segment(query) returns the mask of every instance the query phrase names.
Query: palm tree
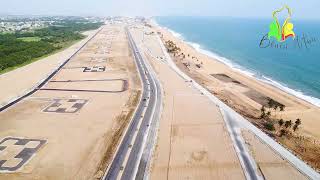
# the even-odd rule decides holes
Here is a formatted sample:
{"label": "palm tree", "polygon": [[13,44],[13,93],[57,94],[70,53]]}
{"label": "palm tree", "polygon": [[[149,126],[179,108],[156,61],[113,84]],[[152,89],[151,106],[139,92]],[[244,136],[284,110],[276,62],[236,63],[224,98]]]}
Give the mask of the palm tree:
{"label": "palm tree", "polygon": [[[285,110],[285,105],[281,104],[280,103],[280,107],[278,108],[280,108],[280,112],[282,112]],[[282,118],[282,113],[280,114],[280,118]]]}
{"label": "palm tree", "polygon": [[[271,108],[272,109],[274,105],[273,100],[274,99],[268,98],[268,104],[269,112]],[[271,114],[270,113],[270,115],[271,115]]]}
{"label": "palm tree", "polygon": [[281,118],[278,122],[280,129],[284,123],[284,120],[282,119]]}
{"label": "palm tree", "polygon": [[273,107],[273,108],[275,112],[275,119],[276,117],[276,112],[278,108],[278,104],[276,102]]}
{"label": "palm tree", "polygon": [[266,112],[265,106],[263,105],[260,110],[261,112],[260,118],[264,118],[266,115],[265,110]]}
{"label": "palm tree", "polygon": [[282,136],[287,134],[287,131],[285,129],[281,129],[280,133],[280,137],[282,137]]}
{"label": "palm tree", "polygon": [[292,121],[290,120],[288,121],[286,121],[284,125],[286,129],[287,128],[288,128],[292,126]]}
{"label": "palm tree", "polygon": [[295,132],[298,128],[300,124],[301,126],[301,121],[298,117],[298,120],[297,118],[293,127],[293,129]]}
{"label": "palm tree", "polygon": [[271,108],[273,107],[273,100],[270,98],[268,98],[268,107]]}
{"label": "palm tree", "polygon": [[271,115],[271,111],[268,111],[267,114],[266,114],[268,119],[269,119]]}

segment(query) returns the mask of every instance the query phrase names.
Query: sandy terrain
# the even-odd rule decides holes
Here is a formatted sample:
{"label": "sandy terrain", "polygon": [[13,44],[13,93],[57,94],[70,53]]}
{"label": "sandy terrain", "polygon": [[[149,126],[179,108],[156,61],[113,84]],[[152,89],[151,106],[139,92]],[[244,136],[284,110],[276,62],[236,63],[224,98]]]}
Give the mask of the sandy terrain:
{"label": "sandy terrain", "polygon": [[[198,52],[192,47],[178,39],[168,32],[163,29],[158,29],[163,35],[163,40],[172,40],[181,50],[186,56],[182,61],[182,57],[176,58],[179,66],[184,69],[202,82],[206,87],[212,91],[222,99],[228,100],[228,104],[234,107],[239,111],[248,115],[256,117],[260,114],[260,110],[262,102],[258,100],[258,98],[269,97],[285,105],[286,107],[282,115],[284,119],[290,119],[294,120],[297,118],[301,118],[302,122],[301,131],[307,134],[320,138],[320,129],[319,131],[320,123],[319,118],[320,112],[320,108],[295,97],[272,86],[261,82],[233,70],[224,64],[216,60]],[[226,81],[213,77],[217,74],[224,74],[234,80],[234,82]],[[182,63],[190,63],[190,65],[187,69]],[[200,68],[196,67],[196,64],[201,64]],[[190,57],[187,56],[189,53]]]}
{"label": "sandy terrain", "polygon": [[246,142],[246,143],[250,150],[250,152],[255,159],[260,171],[264,178],[270,180],[287,179],[289,174],[290,175],[290,179],[294,180],[303,179],[308,179],[300,173],[300,172],[295,169],[287,162],[281,158],[273,151],[267,146],[260,141],[256,136],[251,133],[247,131],[242,131],[242,134]]}
{"label": "sandy terrain", "polygon": [[[158,140],[154,156],[150,179],[244,179],[244,175],[229,135],[224,124],[221,114],[218,108],[204,96],[194,89],[166,65],[162,63],[156,58],[151,57],[163,56],[161,49],[154,36],[145,37],[145,43],[148,44],[146,51],[152,52],[147,57],[152,64],[160,79],[164,92],[164,107],[159,128]],[[133,34],[136,39],[140,39],[137,42],[141,41],[141,31],[135,30]]]}
{"label": "sandy terrain", "polygon": [[1,106],[24,94],[31,89],[33,89],[40,81],[44,79],[63,62],[67,59],[77,50],[90,38],[98,31],[96,30],[92,31],[88,31],[84,33],[87,37],[68,48],[62,51],[27,65],[4,74],[0,75],[0,84],[10,84],[10,86],[1,86],[0,93],[0,106]]}
{"label": "sandy terrain", "polygon": [[[147,56],[152,63],[161,81],[164,91],[164,109],[159,128],[158,141],[157,143],[150,175],[151,179],[243,179],[244,177],[228,133],[218,108],[204,96],[200,94],[168,67],[163,60],[164,56],[155,35],[145,35],[144,38],[143,46]],[[282,179],[289,176],[295,179],[306,179],[302,174],[269,148],[250,133],[244,133],[243,137],[248,145],[251,154],[260,168],[261,173],[268,179]],[[222,75],[218,75],[219,80],[225,82],[239,84],[240,82]],[[146,32],[153,30],[145,28]],[[243,85],[239,85],[239,89],[243,88]]]}
{"label": "sandy terrain", "polygon": [[[176,54],[170,53],[178,67],[206,88],[221,100],[248,119],[254,124],[267,131],[264,126],[265,121],[260,119],[262,105],[267,105],[268,97],[285,106],[285,110],[283,112],[271,110],[271,115],[273,119],[279,119],[290,120],[294,123],[297,118],[301,119],[301,124],[296,132],[290,131],[290,135],[294,138],[282,138],[276,137],[283,145],[292,150],[301,158],[312,165],[316,169],[320,170],[320,129],[319,131],[320,123],[319,118],[320,112],[320,108],[296,97],[268,84],[264,83],[232,69],[219,61],[198,52],[192,47],[174,36],[166,30],[155,26],[152,31],[161,33],[163,42],[170,40],[182,50]],[[280,130],[276,130],[270,133],[278,136]],[[303,149],[301,144],[305,144]],[[278,122],[274,121],[275,125]]]}
{"label": "sandy terrain", "polygon": [[[0,179],[94,179],[102,176],[104,169],[108,166],[120,138],[136,106],[140,90],[140,83],[134,62],[130,53],[124,28],[117,26],[107,26],[54,77],[41,89],[31,96],[26,98],[12,107],[0,113]],[[105,72],[94,68],[84,72],[87,67],[93,67],[105,66]],[[20,162],[29,157],[24,151],[31,151],[32,157],[20,166]],[[2,168],[13,168],[21,166],[9,173]],[[5,139],[10,136],[21,140]],[[18,71],[12,71],[10,77],[19,77],[11,75]],[[24,78],[29,82],[29,77]],[[34,66],[35,70],[40,67]],[[89,72],[93,70],[99,72]],[[109,53],[104,52],[107,49]],[[15,87],[17,92],[19,88]]]}

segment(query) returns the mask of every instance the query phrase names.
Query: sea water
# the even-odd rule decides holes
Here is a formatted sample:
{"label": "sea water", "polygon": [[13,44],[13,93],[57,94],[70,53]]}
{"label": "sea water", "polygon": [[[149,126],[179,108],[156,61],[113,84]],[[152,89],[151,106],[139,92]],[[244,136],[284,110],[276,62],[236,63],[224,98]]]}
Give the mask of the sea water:
{"label": "sea water", "polygon": [[307,101],[315,105],[320,106],[320,21],[310,20],[290,20],[294,25],[295,39],[291,38],[284,42],[279,42],[272,38],[269,40],[267,36],[269,29],[269,25],[273,19],[266,19],[215,17],[155,17],[154,20],[161,26],[167,28],[176,36],[182,39],[191,45],[199,51],[217,59],[234,69],[277,87],[291,94]]}

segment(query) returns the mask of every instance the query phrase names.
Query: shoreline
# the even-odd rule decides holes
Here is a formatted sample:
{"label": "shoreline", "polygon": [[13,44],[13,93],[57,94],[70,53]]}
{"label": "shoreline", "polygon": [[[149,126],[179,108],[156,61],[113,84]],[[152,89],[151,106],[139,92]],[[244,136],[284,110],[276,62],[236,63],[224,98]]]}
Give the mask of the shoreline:
{"label": "shoreline", "polygon": [[262,72],[260,76],[258,71],[249,69],[236,63],[231,60],[211,51],[204,48],[199,43],[186,40],[183,35],[167,27],[159,25],[154,19],[153,22],[159,27],[169,32],[176,38],[185,43],[197,51],[197,52],[207,56],[213,60],[217,61],[227,66],[231,69],[244,75],[254,79],[260,82],[265,83],[274,87],[299,99],[318,107],[320,107],[320,99],[316,97],[309,95],[305,94],[302,90],[288,87],[285,83],[274,80],[270,77],[268,77],[262,74]]}
{"label": "shoreline", "polygon": [[[238,71],[230,67],[224,63],[202,52],[199,52],[196,47],[182,39],[175,36],[165,28],[158,25],[154,25],[154,29],[160,36],[162,41],[166,44],[167,48],[171,45],[179,50],[169,52],[172,59],[179,69],[187,74],[199,84],[234,110],[250,121],[250,123],[257,127],[270,136],[275,138],[284,146],[291,150],[305,161],[311,164],[315,169],[320,170],[319,161],[320,149],[320,123],[319,119],[320,111],[319,107],[309,102],[270,84]],[[280,135],[281,126],[278,125],[279,119],[286,121],[290,120],[294,123],[297,119],[301,120],[301,125],[297,131],[290,128],[285,129],[289,133],[288,137]],[[284,110],[274,110],[273,107],[269,108],[267,102],[272,100],[281,105],[285,106]],[[261,110],[264,105],[270,113],[270,119],[261,118]],[[269,123],[273,124],[273,130],[267,129],[265,125]]]}

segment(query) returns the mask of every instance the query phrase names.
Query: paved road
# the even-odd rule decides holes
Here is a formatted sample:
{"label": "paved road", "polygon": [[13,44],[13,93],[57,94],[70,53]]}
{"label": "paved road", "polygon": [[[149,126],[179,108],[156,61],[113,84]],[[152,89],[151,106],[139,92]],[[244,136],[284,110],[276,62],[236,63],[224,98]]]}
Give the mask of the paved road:
{"label": "paved road", "polygon": [[165,55],[165,62],[180,76],[187,81],[192,82],[192,85],[202,93],[207,96],[210,100],[219,106],[224,116],[225,121],[228,126],[228,130],[231,136],[234,140],[234,148],[238,149],[237,153],[244,171],[247,179],[262,179],[258,172],[254,159],[246,152],[244,143],[241,136],[239,136],[239,127],[244,128],[249,130],[257,136],[260,140],[266,144],[276,152],[283,158],[287,160],[291,164],[310,179],[320,179],[320,174],[313,169],[307,164],[289,151],[251,123],[235,111],[225,104],[203,87],[177,67],[165,49],[165,48],[159,36],[158,39],[159,42]]}
{"label": "paved road", "polygon": [[144,152],[147,142],[147,138],[151,128],[156,123],[152,123],[155,118],[156,120],[160,109],[159,101],[161,97],[161,90],[158,82],[153,72],[150,67],[143,58],[141,54],[128,29],[126,29],[129,42],[131,48],[133,52],[134,58],[136,62],[141,80],[143,85],[143,91],[141,101],[140,101],[136,111],[127,131],[111,164],[103,179],[108,180],[120,178],[119,175],[122,174],[121,179],[126,180],[135,179],[139,166],[142,155]]}
{"label": "paved road", "polygon": [[83,49],[90,41],[96,37],[96,35],[100,33],[103,28],[100,28],[94,35],[78,49],[67,59],[56,69],[47,77],[39,83],[39,85],[20,97],[18,97],[10,102],[0,107],[0,112],[1,112],[12,106],[29,96],[30,96],[36,92],[40,89],[52,79],[67,63],[75,56],[79,53],[79,51]]}

